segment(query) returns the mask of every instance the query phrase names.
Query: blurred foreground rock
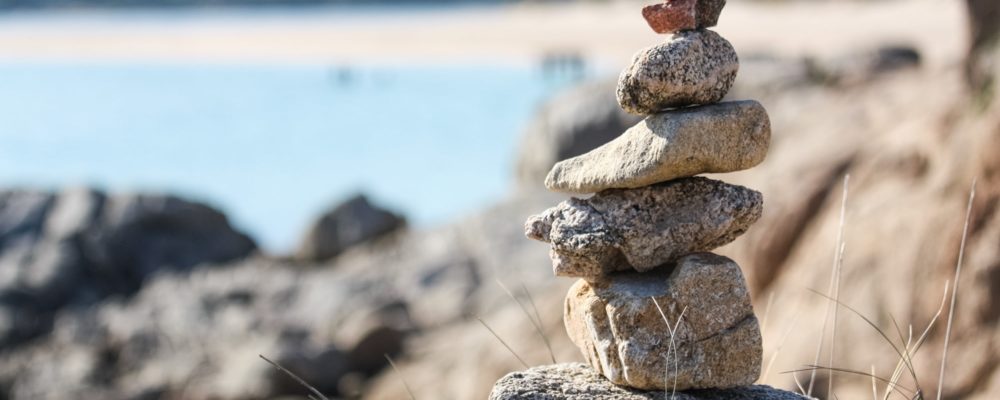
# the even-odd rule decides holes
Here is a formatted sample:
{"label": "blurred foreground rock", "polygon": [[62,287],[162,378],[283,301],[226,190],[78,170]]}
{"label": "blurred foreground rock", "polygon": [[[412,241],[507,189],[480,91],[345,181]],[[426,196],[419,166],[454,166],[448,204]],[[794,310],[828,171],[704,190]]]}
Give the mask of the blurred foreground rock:
{"label": "blurred foreground rock", "polygon": [[[259,256],[184,273],[157,274],[130,297],[104,299],[89,307],[64,310],[55,317],[52,333],[15,347],[0,347],[0,394],[11,399],[63,399],[68,392],[81,399],[127,398],[248,399],[307,393],[256,356],[260,353],[280,363],[332,396],[366,390],[365,381],[385,368],[384,353],[396,357],[401,363],[414,354],[450,354],[480,348],[492,351],[492,338],[480,326],[470,338],[483,341],[467,347],[448,335],[449,345],[435,348],[409,346],[427,335],[436,337],[457,324],[476,323],[473,314],[487,316],[514,303],[494,281],[501,278],[511,289],[525,287],[533,294],[554,283],[544,270],[520,270],[517,265],[541,263],[545,258],[543,246],[525,246],[520,225],[508,223],[551,199],[513,199],[457,224],[428,232],[403,233],[399,240],[383,246],[364,246],[348,249],[337,258],[335,268],[298,268]],[[464,365],[437,369],[438,374],[482,373],[482,380],[467,379],[469,386],[454,385],[462,392],[440,398],[468,398],[480,395],[513,364],[497,362],[476,372]],[[556,306],[551,310],[540,306],[544,317],[560,313],[559,303],[544,303]],[[523,324],[498,323],[520,330],[531,325],[524,319]],[[477,358],[497,361],[502,352]]]}

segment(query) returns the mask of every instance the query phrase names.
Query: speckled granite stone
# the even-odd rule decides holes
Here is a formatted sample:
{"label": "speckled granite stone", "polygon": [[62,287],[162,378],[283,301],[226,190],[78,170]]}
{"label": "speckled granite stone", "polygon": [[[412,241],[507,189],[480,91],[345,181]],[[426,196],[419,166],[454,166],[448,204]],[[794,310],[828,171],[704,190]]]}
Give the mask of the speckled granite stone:
{"label": "speckled granite stone", "polygon": [[665,42],[639,51],[633,58],[631,65],[624,70],[618,79],[617,100],[625,111],[633,114],[648,115],[672,108],[719,102],[724,97],[734,82],[738,68],[738,58],[731,44],[713,31],[699,29],[678,32]]}

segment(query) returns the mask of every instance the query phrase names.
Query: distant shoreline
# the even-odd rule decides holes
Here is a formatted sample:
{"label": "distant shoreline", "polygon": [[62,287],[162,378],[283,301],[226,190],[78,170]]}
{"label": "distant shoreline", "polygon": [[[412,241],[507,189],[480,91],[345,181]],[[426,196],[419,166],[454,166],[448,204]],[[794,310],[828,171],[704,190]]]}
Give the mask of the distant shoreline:
{"label": "distant shoreline", "polygon": [[[0,61],[58,62],[68,61],[320,64],[384,64],[499,63],[534,64],[551,52],[577,53],[592,65],[615,67],[626,63],[636,49],[664,40],[646,27],[633,3],[514,4],[498,5],[494,2],[462,7],[385,7],[358,13],[331,6],[302,7],[131,9],[33,11],[0,14]],[[916,45],[929,65],[953,63],[965,49],[964,11],[959,3],[926,0],[863,3],[851,2],[754,3],[732,2],[725,10],[716,30],[732,42],[741,55],[828,56],[870,49],[887,42]]]}

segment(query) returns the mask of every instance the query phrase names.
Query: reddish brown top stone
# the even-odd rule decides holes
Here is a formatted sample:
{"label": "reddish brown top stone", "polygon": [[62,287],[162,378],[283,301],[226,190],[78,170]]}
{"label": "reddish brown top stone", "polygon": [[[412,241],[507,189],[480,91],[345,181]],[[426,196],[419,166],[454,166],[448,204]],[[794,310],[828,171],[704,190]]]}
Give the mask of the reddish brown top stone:
{"label": "reddish brown top stone", "polygon": [[726,0],[667,0],[663,3],[643,7],[642,14],[651,28],[657,33],[663,34],[681,31],[711,27],[716,25],[722,9],[726,5]]}
{"label": "reddish brown top stone", "polygon": [[671,33],[682,30],[688,30],[697,28],[696,13],[696,8],[697,0],[668,0],[664,3],[647,6],[642,9],[642,14],[649,25],[655,32],[660,34]]}

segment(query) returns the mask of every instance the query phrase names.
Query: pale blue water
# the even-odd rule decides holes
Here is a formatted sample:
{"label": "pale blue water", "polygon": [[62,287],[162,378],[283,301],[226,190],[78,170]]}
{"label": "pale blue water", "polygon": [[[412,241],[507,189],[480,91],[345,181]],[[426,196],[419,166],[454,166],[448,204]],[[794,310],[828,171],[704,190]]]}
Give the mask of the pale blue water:
{"label": "pale blue water", "polygon": [[358,190],[370,194],[375,201],[405,213],[418,227],[436,224],[472,211],[506,194],[511,182],[511,171],[519,134],[538,103],[568,80],[552,81],[535,68],[506,66],[375,67],[354,69],[342,82],[335,67],[232,65],[33,64],[0,62],[0,186],[58,187],[90,183],[112,191],[148,190],[172,192],[207,201],[221,209],[271,251],[288,251],[311,219],[328,205]]}

